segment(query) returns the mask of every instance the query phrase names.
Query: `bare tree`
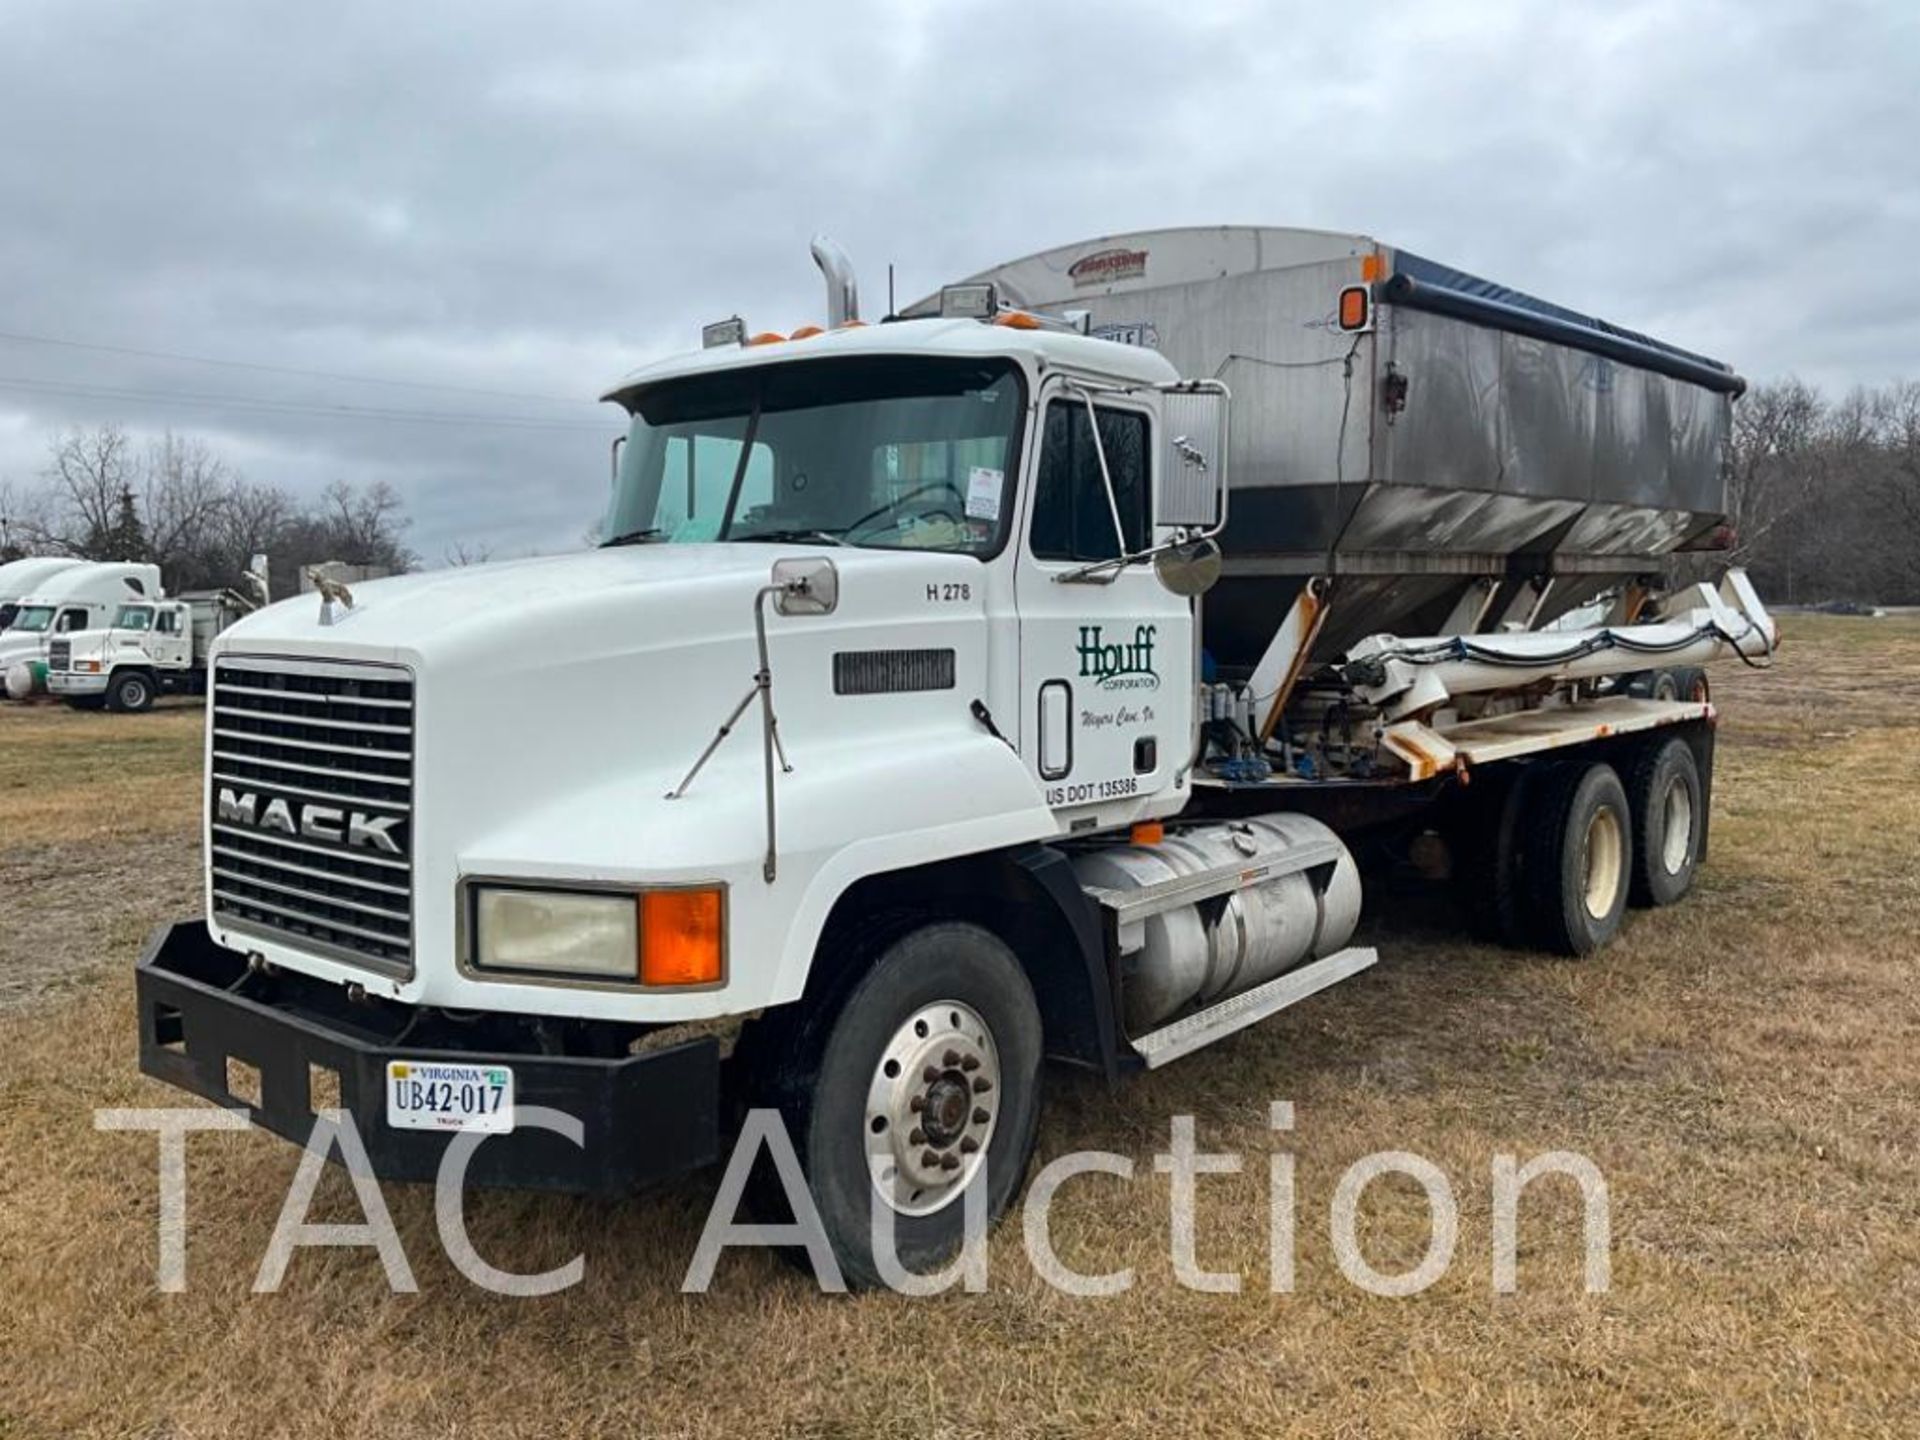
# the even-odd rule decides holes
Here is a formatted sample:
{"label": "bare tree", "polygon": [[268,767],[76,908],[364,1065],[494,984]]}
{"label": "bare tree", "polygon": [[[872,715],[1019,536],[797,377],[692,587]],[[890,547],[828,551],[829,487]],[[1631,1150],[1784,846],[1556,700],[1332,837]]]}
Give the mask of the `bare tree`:
{"label": "bare tree", "polygon": [[1734,405],[1730,440],[1727,497],[1728,519],[1735,533],[1734,559],[1744,564],[1763,551],[1776,530],[1812,500],[1816,490],[1812,473],[1816,447],[1828,414],[1825,400],[1813,388],[1794,378],[1754,387]]}
{"label": "bare tree", "polygon": [[149,556],[170,570],[190,565],[205,553],[224,508],[231,502],[236,488],[236,474],[201,440],[178,437],[169,432],[149,446],[141,469],[142,519],[150,551]]}
{"label": "bare tree", "polygon": [[447,545],[443,551],[443,562],[450,567],[461,567],[485,564],[496,558],[491,543],[456,541]]}
{"label": "bare tree", "polygon": [[23,486],[11,479],[0,480],[0,561],[19,558],[35,552],[59,548],[49,540],[50,521],[47,491],[43,488]]}
{"label": "bare tree", "polygon": [[393,487],[383,480],[358,488],[338,479],[323,491],[320,517],[338,553],[327,557],[351,564],[379,567],[397,571],[410,570],[418,558],[402,544],[401,533],[408,525],[403,502]]}
{"label": "bare tree", "polygon": [[40,545],[93,559],[146,558],[106,554],[117,533],[126,497],[137,489],[140,477],[132,445],[126,433],[117,426],[103,425],[91,430],[72,429],[56,437],[49,446],[49,463],[43,475],[53,493],[43,532],[36,537]]}

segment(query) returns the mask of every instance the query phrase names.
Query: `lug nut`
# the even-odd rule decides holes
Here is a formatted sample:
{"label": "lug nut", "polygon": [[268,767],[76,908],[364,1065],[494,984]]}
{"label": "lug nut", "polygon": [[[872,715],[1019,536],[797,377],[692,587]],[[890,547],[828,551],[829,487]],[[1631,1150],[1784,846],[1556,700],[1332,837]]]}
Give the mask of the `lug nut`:
{"label": "lug nut", "polygon": [[981,1125],[987,1124],[991,1117],[989,1112],[983,1108],[976,1108],[972,1113],[972,1124]]}
{"label": "lug nut", "polygon": [[951,1068],[961,1063],[961,1058],[959,1052],[953,1049],[948,1049],[943,1053],[942,1064],[947,1067]]}
{"label": "lug nut", "polygon": [[946,1171],[957,1170],[960,1166],[961,1162],[958,1155],[950,1153],[941,1157],[940,1164],[941,1168]]}
{"label": "lug nut", "polygon": [[910,1131],[909,1138],[909,1144],[923,1144],[927,1141],[924,1131],[919,1128],[915,1128]]}
{"label": "lug nut", "polygon": [[979,1068],[980,1062],[977,1056],[967,1054],[959,1063],[962,1070],[969,1073]]}
{"label": "lug nut", "polygon": [[975,1094],[983,1094],[988,1092],[993,1088],[990,1080],[983,1076],[975,1076],[972,1082],[972,1089]]}
{"label": "lug nut", "polygon": [[910,1100],[909,1105],[910,1111],[917,1114],[924,1110],[925,1104],[925,1097],[918,1095],[914,1095]]}
{"label": "lug nut", "polygon": [[923,1154],[921,1158],[922,1165],[929,1168],[940,1168],[942,1158],[936,1150],[928,1149]]}
{"label": "lug nut", "polygon": [[962,1154],[972,1154],[979,1150],[979,1142],[971,1136],[962,1137],[959,1148]]}
{"label": "lug nut", "polygon": [[923,1081],[931,1085],[940,1078],[941,1070],[929,1064],[923,1070]]}

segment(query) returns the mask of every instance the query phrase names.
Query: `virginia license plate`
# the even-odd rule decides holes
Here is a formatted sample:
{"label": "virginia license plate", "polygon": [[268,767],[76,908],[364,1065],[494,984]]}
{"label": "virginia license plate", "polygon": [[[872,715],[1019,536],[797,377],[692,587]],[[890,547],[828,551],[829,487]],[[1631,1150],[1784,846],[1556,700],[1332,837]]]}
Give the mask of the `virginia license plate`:
{"label": "virginia license plate", "polygon": [[511,1132],[514,1128],[514,1076],[511,1067],[420,1061],[394,1060],[387,1063],[387,1122],[393,1128],[439,1131]]}

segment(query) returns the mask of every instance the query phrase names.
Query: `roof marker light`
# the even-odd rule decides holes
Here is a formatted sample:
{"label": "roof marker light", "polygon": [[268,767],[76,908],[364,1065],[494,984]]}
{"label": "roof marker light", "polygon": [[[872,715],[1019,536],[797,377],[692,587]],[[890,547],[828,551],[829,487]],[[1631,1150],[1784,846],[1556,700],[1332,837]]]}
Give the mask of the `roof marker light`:
{"label": "roof marker light", "polygon": [[787,337],[777,332],[768,331],[754,335],[744,342],[748,346],[758,346],[784,342]]}
{"label": "roof marker light", "polygon": [[942,318],[953,318],[986,320],[992,318],[998,311],[998,300],[995,288],[991,283],[968,283],[943,287],[940,293],[940,314]]}
{"label": "roof marker light", "polygon": [[825,333],[821,326],[808,324],[797,328],[787,337],[791,340],[801,340]]}

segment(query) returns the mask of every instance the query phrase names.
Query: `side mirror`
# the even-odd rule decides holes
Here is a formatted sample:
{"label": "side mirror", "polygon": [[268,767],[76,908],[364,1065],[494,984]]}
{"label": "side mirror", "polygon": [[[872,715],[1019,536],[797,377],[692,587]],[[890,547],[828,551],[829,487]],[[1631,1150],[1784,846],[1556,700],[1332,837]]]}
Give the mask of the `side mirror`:
{"label": "side mirror", "polygon": [[1163,387],[1162,440],[1155,520],[1158,525],[1192,527],[1215,533],[1223,526],[1226,518],[1228,421],[1230,397],[1224,385],[1216,381],[1189,381]]}
{"label": "side mirror", "polygon": [[1161,583],[1172,593],[1186,597],[1203,595],[1217,583],[1222,569],[1222,555],[1219,545],[1209,536],[1173,545],[1158,552],[1154,560],[1155,571]]}
{"label": "side mirror", "polygon": [[837,571],[832,561],[824,556],[786,558],[776,561],[772,568],[771,584],[773,588],[775,610],[783,616],[824,615],[832,613],[837,607],[838,590]]}

